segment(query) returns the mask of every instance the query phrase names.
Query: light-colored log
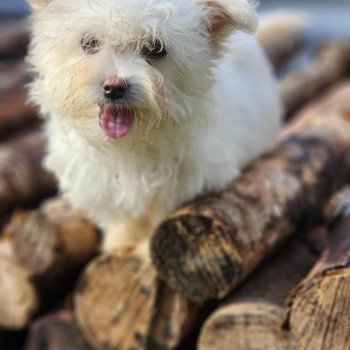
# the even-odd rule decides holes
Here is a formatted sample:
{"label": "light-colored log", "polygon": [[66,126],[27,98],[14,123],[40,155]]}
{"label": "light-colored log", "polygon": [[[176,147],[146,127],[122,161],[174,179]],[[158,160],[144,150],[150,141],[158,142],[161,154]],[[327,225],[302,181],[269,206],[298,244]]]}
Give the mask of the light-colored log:
{"label": "light-colored log", "polygon": [[188,335],[195,328],[195,324],[199,311],[199,306],[190,302],[180,294],[170,289],[157,279],[156,272],[151,263],[131,252],[125,255],[113,254],[103,255],[93,261],[85,271],[74,295],[75,305],[75,314],[78,324],[91,345],[97,349],[131,349],[166,350],[175,349]]}
{"label": "light-colored log", "polygon": [[335,220],[330,227],[329,241],[323,254],[310,273],[296,288],[289,298],[286,320],[286,324],[298,341],[299,345],[298,350],[342,350],[350,348],[350,296],[350,192],[348,188],[335,197],[331,206],[336,210],[332,216]]}

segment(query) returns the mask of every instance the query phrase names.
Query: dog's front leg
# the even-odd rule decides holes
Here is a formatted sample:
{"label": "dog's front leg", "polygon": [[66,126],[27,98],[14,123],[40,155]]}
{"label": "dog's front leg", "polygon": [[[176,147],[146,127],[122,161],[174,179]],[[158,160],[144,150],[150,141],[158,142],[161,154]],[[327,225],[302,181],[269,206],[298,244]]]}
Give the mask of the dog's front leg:
{"label": "dog's front leg", "polygon": [[118,224],[109,228],[103,232],[103,239],[101,249],[104,252],[119,250],[120,251],[127,251],[131,249],[137,249],[142,257],[148,258],[149,253],[148,252],[148,242],[155,229],[155,225],[150,218],[142,217],[138,218],[129,218],[122,221]]}

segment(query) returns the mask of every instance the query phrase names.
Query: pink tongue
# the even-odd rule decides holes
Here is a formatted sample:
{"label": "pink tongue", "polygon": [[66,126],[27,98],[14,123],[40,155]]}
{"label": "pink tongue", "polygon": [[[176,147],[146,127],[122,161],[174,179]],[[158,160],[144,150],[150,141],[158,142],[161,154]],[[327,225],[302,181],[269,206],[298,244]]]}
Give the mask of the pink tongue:
{"label": "pink tongue", "polygon": [[126,109],[122,108],[114,108],[108,105],[104,105],[102,108],[100,118],[100,125],[103,130],[107,136],[115,139],[120,138],[126,135],[129,131],[132,125],[133,121],[133,116],[132,112]]}

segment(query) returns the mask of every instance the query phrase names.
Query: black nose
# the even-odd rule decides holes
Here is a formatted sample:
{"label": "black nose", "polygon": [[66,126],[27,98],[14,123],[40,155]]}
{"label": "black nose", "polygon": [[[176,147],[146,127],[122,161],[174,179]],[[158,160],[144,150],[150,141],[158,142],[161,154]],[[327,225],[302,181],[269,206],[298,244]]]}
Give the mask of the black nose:
{"label": "black nose", "polygon": [[125,79],[114,79],[109,81],[107,80],[103,85],[104,95],[107,99],[114,100],[122,99],[125,95],[127,91],[128,88],[127,83]]}

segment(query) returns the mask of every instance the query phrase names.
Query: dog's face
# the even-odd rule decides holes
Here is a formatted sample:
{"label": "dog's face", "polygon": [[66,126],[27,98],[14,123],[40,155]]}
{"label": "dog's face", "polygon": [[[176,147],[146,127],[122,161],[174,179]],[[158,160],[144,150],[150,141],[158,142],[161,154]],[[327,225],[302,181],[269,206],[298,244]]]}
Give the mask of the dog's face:
{"label": "dog's face", "polygon": [[191,111],[199,96],[205,95],[212,83],[211,68],[221,49],[221,44],[227,34],[234,29],[252,31],[256,24],[256,15],[246,0],[78,0],[29,0],[33,9],[33,34],[29,58],[39,75],[32,89],[32,97],[41,107],[44,113],[52,112],[63,117],[80,129],[92,140],[111,142],[130,135],[146,134],[148,130],[182,122],[191,115]]}

